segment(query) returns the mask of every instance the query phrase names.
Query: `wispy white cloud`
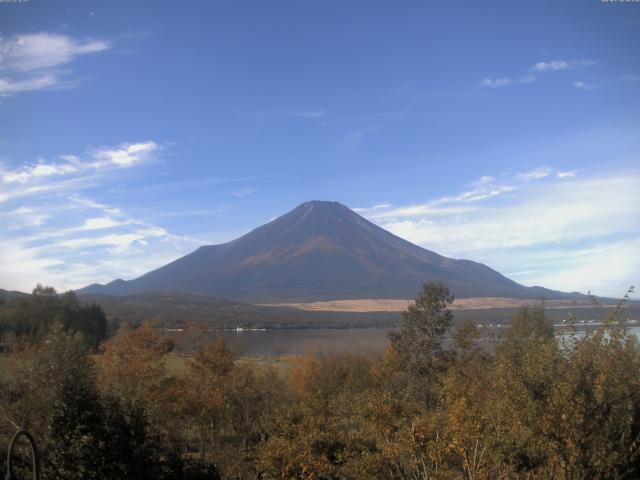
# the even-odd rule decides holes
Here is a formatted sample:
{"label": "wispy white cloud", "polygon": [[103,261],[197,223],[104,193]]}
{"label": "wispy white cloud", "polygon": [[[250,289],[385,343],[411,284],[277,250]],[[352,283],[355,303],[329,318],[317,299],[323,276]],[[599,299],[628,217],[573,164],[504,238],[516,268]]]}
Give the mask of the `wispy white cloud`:
{"label": "wispy white cloud", "polygon": [[137,143],[128,143],[122,144],[115,148],[107,148],[97,149],[94,153],[94,157],[97,161],[92,165],[95,167],[109,166],[126,167],[130,167],[148,160],[152,158],[153,154],[159,150],[159,145],[152,141]]}
{"label": "wispy white cloud", "polygon": [[577,172],[575,171],[558,171],[556,175],[558,176],[556,177],[561,179],[565,178],[570,178],[575,177]]}
{"label": "wispy white cloud", "polygon": [[68,71],[62,72],[59,68],[72,62],[79,57],[88,54],[104,51],[112,47],[108,42],[100,40],[79,40],[61,34],[41,32],[37,33],[16,35],[9,37],[0,37],[0,97],[7,96],[22,92],[38,90],[65,85],[70,85],[67,75]]}
{"label": "wispy white cloud", "polygon": [[288,118],[312,120],[319,119],[325,117],[327,113],[327,109],[323,106],[322,108],[308,109],[276,109],[243,113],[238,115],[241,117],[257,121],[267,121],[280,120]]}
{"label": "wispy white cloud", "polygon": [[483,87],[495,88],[499,88],[514,85],[530,84],[536,81],[537,77],[533,75],[527,75],[517,78],[506,77],[496,78],[485,78],[479,82],[479,85]]}
{"label": "wispy white cloud", "polygon": [[29,227],[38,226],[42,225],[45,221],[51,217],[51,215],[43,212],[40,212],[32,208],[22,206],[12,210],[0,211],[0,221],[6,222],[7,226],[10,230],[14,230]]}
{"label": "wispy white cloud", "polygon": [[17,35],[7,38],[0,38],[0,69],[7,70],[30,71],[53,67],[71,62],[75,58],[80,55],[102,51],[109,48],[109,43],[102,41],[79,41],[64,35],[43,32],[41,33]]}
{"label": "wispy white cloud", "polygon": [[[585,246],[567,245],[560,245],[541,251],[529,251],[525,249],[514,251],[518,256],[518,266],[525,269],[521,271],[511,272],[511,278],[526,285],[541,285],[553,289],[585,292],[592,291],[592,293],[620,298],[630,286],[637,286],[639,279],[639,267],[640,239],[635,235],[619,240],[610,240],[594,241]],[[496,257],[495,262],[500,262]]]}
{"label": "wispy white cloud", "polygon": [[640,82],[640,75],[636,74],[626,74],[621,76],[621,80],[634,83],[636,82]]}
{"label": "wispy white cloud", "polygon": [[[17,168],[12,169],[0,168],[0,203],[11,198],[39,195],[67,189],[81,181],[88,185],[87,176],[100,174],[116,169],[130,168],[139,164],[153,160],[162,147],[155,142],[148,141],[136,143],[125,143],[115,147],[107,147],[94,150],[83,158],[73,155],[62,155],[58,161],[49,161],[41,159],[31,164],[25,164]],[[52,178],[61,180],[51,182]]]}
{"label": "wispy white cloud", "polygon": [[381,203],[377,204],[373,205],[375,206],[364,208],[353,208],[353,210],[359,213],[363,213],[374,212],[378,210],[387,209],[392,207],[393,205],[389,203]]}
{"label": "wispy white cloud", "polygon": [[[60,289],[77,288],[93,282],[106,282],[118,277],[132,278],[181,256],[204,242],[187,236],[174,235],[164,228],[125,214],[123,210],[75,195],[67,197],[47,197],[40,203],[14,213],[13,217],[0,209],[0,263],[4,266],[0,271],[0,286],[14,289],[29,290],[38,282],[50,284]],[[20,214],[31,221],[15,224],[16,216]],[[55,208],[49,206],[55,200]],[[13,229],[3,227],[13,225]]]}
{"label": "wispy white cloud", "polygon": [[82,230],[95,230],[111,228],[123,225],[128,222],[119,221],[109,217],[95,217],[86,219],[81,227],[78,227]]}
{"label": "wispy white cloud", "polygon": [[[493,88],[499,88],[517,85],[529,84],[534,82],[539,79],[537,75],[551,72],[576,69],[582,67],[590,67],[596,65],[596,62],[592,60],[554,60],[547,62],[538,62],[529,69],[531,73],[525,75],[494,78],[488,77],[481,80],[478,85],[482,87]],[[580,89],[577,84],[586,85],[582,82],[575,82],[573,85]]]}
{"label": "wispy white cloud", "polygon": [[384,127],[377,125],[372,126],[367,126],[358,128],[348,133],[345,138],[345,144],[347,147],[354,148],[359,147],[363,143],[367,136],[382,129]]}
{"label": "wispy white cloud", "polygon": [[240,198],[249,196],[256,192],[256,190],[252,188],[242,188],[244,189],[240,189],[232,191],[229,193],[232,195]]}
{"label": "wispy white cloud", "polygon": [[68,197],[68,199],[71,203],[80,207],[84,207],[90,209],[96,209],[108,215],[117,216],[122,216],[123,212],[119,209],[108,206],[77,194],[73,194]]}
{"label": "wispy white cloud", "polygon": [[133,277],[178,257],[204,242],[187,236],[175,235],[162,226],[151,223],[146,216],[140,219],[115,206],[95,200],[80,192],[109,183],[121,172],[141,165],[152,160],[161,148],[156,142],[148,141],[93,149],[82,155],[63,155],[52,161],[41,160],[11,169],[0,170],[0,276],[0,287],[15,289],[29,290],[38,282],[51,284],[60,289],[75,288],[97,281],[104,282],[120,276]]}
{"label": "wispy white cloud", "polygon": [[593,90],[597,88],[596,84],[591,83],[587,83],[583,81],[575,81],[573,84],[574,87],[579,90]]}
{"label": "wispy white cloud", "polygon": [[533,180],[541,179],[547,177],[552,173],[552,169],[549,167],[542,167],[534,169],[528,171],[517,173],[517,179],[526,181]]}
{"label": "wispy white cloud", "polygon": [[381,204],[377,204],[372,207],[375,210],[377,210],[389,208],[393,206],[392,204],[388,203],[379,203]]}
{"label": "wispy white cloud", "polygon": [[538,72],[546,72],[566,70],[575,69],[581,67],[588,67],[595,66],[596,62],[592,60],[553,60],[548,62],[539,62],[532,66],[531,70]]}
{"label": "wispy white cloud", "polygon": [[311,119],[323,118],[326,114],[326,109],[324,108],[314,110],[288,110],[283,112],[284,115],[293,117]]}
{"label": "wispy white cloud", "polygon": [[73,173],[78,171],[78,169],[75,165],[67,164],[68,165],[51,163],[40,162],[40,163],[22,168],[18,170],[4,172],[1,178],[3,182],[7,184],[16,183],[26,183],[34,179],[56,175],[63,175]]}
{"label": "wispy white cloud", "polygon": [[[431,200],[422,204],[378,210],[364,209],[362,214],[394,233],[424,247],[455,258],[467,258],[485,263],[505,273],[516,272],[514,279],[529,285],[541,285],[562,290],[592,290],[598,294],[616,295],[618,291],[638,282],[640,269],[640,212],[637,207],[640,203],[640,172],[581,177],[574,171],[553,171],[547,167],[498,177],[486,176],[472,183],[469,189],[456,195]],[[612,265],[605,269],[608,254]]]}
{"label": "wispy white cloud", "polygon": [[478,210],[474,203],[509,194],[530,181],[545,178],[551,174],[552,169],[548,167],[542,167],[509,175],[502,175],[498,178],[488,175],[482,176],[470,184],[470,188],[452,196],[446,196],[421,204],[408,206],[394,207],[390,204],[381,204],[368,208],[358,208],[359,212],[369,215],[373,218],[382,220],[406,217],[417,217],[425,215],[444,215],[452,213],[467,213]]}
{"label": "wispy white cloud", "polygon": [[7,96],[18,93],[43,89],[57,85],[60,81],[57,75],[51,73],[47,73],[24,79],[18,79],[4,78],[0,77],[0,96]]}

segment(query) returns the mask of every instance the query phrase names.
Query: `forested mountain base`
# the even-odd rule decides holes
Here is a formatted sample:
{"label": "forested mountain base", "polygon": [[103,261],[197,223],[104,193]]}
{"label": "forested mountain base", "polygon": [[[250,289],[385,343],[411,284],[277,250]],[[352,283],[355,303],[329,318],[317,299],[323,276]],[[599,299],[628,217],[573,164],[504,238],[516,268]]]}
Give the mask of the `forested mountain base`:
{"label": "forested mountain base", "polygon": [[382,356],[343,354],[311,355],[294,360],[292,370],[240,365],[221,340],[201,346],[182,375],[169,375],[165,364],[171,345],[147,323],[134,330],[125,328],[101,346],[101,355],[91,356],[81,336],[60,324],[53,325],[45,336],[23,344],[15,353],[12,370],[0,388],[0,447],[5,448],[11,433],[19,426],[31,430],[42,450],[45,479],[361,479],[635,479],[640,477],[640,351],[636,337],[628,333],[624,304],[605,318],[602,326],[587,335],[556,337],[543,309],[521,309],[490,353],[480,347],[479,336],[474,324],[462,322],[452,328],[451,297],[443,284],[429,284],[405,313],[401,329],[391,337],[391,346]]}
{"label": "forested mountain base", "polygon": [[33,290],[31,295],[23,294],[11,297],[6,300],[0,298],[0,344],[4,349],[22,342],[35,343],[47,336],[54,324],[59,324],[67,333],[76,334],[83,337],[83,342],[90,348],[97,349],[99,345],[111,332],[105,315],[101,307],[93,302],[80,303],[75,294],[71,291],[59,295],[54,288],[38,284]]}

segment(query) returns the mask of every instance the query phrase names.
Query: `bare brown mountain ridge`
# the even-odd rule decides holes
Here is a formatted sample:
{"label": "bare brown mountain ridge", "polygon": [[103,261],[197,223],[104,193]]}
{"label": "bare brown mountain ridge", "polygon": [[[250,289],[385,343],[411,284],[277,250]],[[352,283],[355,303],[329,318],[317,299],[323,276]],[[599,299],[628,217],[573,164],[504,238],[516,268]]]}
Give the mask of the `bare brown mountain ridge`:
{"label": "bare brown mountain ridge", "polygon": [[181,292],[254,303],[287,303],[361,299],[409,299],[414,297],[424,282],[432,280],[445,281],[458,298],[487,297],[546,300],[578,300],[586,298],[581,294],[560,292],[540,287],[523,286],[483,264],[467,260],[448,258],[413,244],[379,227],[338,202],[312,201],[301,204],[293,210],[233,241],[219,245],[203,246],[189,254],[133,280],[117,280],[105,285],[94,284],[77,291],[82,294],[129,295],[147,292]]}

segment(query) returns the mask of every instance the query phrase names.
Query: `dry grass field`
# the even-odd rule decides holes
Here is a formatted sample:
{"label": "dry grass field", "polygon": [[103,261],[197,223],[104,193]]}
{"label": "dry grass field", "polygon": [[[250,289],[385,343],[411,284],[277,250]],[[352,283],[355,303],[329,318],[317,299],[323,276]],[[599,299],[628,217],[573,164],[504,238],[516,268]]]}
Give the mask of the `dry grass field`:
{"label": "dry grass field", "polygon": [[[287,355],[275,356],[269,356],[255,355],[257,356],[240,357],[236,359],[235,364],[239,366],[247,366],[253,369],[258,370],[262,368],[272,368],[282,375],[287,375],[293,367],[297,357]],[[175,376],[181,376],[187,371],[188,365],[192,357],[188,355],[169,354],[166,358],[166,367],[169,374]]]}
{"label": "dry grass field", "polygon": [[[287,355],[273,356],[265,356],[258,355],[247,357],[240,357],[234,362],[239,366],[248,366],[255,370],[270,368],[274,369],[282,376],[286,376],[290,373],[298,359],[294,356]],[[185,355],[169,354],[166,358],[166,363],[167,373],[172,376],[180,376],[186,373],[191,356]],[[13,365],[16,361],[16,357],[9,354],[0,354],[0,382],[10,380],[10,377]],[[93,358],[97,360],[98,356],[93,354]]]}
{"label": "dry grass field", "polygon": [[[346,312],[394,312],[403,311],[414,300],[404,299],[354,299],[348,300],[322,301],[307,303],[296,303],[274,304],[269,306],[284,306],[304,310]],[[528,305],[539,305],[541,300],[531,299],[519,299],[496,297],[480,297],[476,298],[466,298],[456,299],[452,306],[452,310],[479,310],[499,308],[516,308]],[[584,308],[593,306],[591,302],[587,301],[563,300],[552,300],[544,303],[547,308]]]}

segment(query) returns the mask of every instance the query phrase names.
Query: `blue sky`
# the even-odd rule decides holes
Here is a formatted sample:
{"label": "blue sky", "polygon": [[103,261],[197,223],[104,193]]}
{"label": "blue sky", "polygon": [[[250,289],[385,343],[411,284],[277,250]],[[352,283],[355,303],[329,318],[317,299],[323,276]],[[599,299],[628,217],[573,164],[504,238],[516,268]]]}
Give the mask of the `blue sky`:
{"label": "blue sky", "polygon": [[640,273],[640,3],[564,2],[371,2],[231,1],[201,2],[33,1],[0,5],[0,288],[29,290],[39,281],[63,290],[121,277],[132,278],[206,244],[226,242],[310,199],[338,200],[396,234],[445,255],[481,261],[525,284],[619,296],[639,281]]}

